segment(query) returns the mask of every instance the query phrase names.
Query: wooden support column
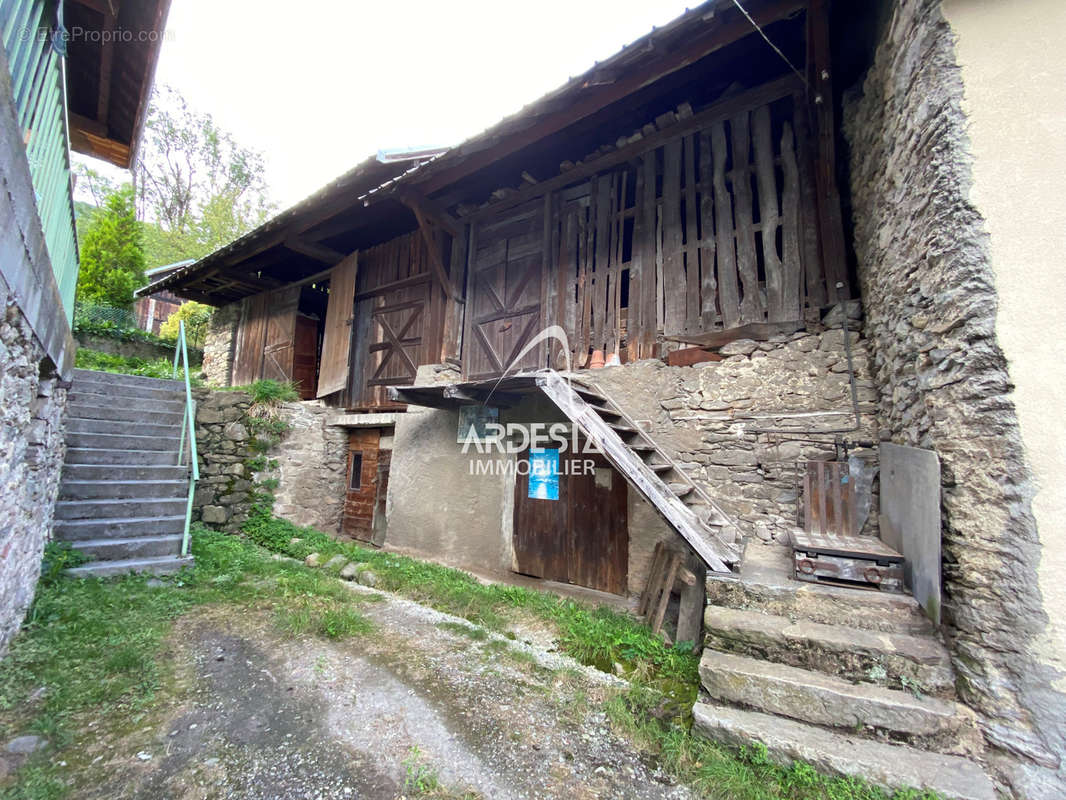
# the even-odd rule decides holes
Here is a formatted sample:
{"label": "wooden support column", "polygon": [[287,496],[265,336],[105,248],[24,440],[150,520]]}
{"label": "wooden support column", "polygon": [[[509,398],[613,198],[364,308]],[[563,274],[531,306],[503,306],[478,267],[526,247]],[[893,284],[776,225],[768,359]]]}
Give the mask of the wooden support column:
{"label": "wooden support column", "polygon": [[809,96],[814,124],[816,162],[815,166],[821,251],[827,282],[826,290],[829,303],[835,303],[850,297],[840,200],[836,179],[834,104],[827,6],[826,0],[811,0],[807,14],[807,37]]}

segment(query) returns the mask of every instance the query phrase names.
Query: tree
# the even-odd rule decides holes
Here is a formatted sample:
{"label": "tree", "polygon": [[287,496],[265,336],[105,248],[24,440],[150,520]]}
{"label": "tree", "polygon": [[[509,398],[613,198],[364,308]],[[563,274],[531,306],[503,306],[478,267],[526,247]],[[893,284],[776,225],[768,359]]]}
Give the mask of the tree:
{"label": "tree", "polygon": [[141,227],[136,218],[133,188],[127,185],[118,188],[107,195],[100,210],[90,220],[80,243],[80,267],[77,288],[78,299],[127,308],[133,304],[133,292],[145,283],[145,258],[142,246]]}
{"label": "tree", "polygon": [[177,339],[179,332],[179,323],[184,320],[187,340],[191,345],[200,346],[204,340],[208,324],[214,309],[214,307],[193,301],[189,301],[184,303],[164,321],[160,328],[159,334],[162,339]]}
{"label": "tree", "polygon": [[140,219],[159,228],[149,235],[151,251],[161,254],[160,263],[188,258],[198,258],[228,243],[264,221],[273,210],[263,178],[265,162],[261,153],[238,143],[230,133],[219,128],[210,115],[192,110],[179,93],[172,88],[164,87],[153,92],[139,157],[133,169]]}

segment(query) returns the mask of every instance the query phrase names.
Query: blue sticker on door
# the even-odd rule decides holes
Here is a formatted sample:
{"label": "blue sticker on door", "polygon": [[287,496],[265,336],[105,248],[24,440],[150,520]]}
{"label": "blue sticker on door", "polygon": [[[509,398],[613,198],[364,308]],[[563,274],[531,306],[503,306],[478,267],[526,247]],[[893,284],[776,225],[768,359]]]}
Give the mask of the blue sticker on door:
{"label": "blue sticker on door", "polygon": [[559,449],[531,448],[529,458],[528,497],[535,499],[559,500]]}

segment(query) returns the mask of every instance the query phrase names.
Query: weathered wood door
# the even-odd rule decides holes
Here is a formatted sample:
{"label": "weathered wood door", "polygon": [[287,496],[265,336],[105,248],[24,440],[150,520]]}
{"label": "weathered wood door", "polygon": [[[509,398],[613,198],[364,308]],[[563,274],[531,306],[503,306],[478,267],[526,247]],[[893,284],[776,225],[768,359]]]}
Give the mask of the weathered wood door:
{"label": "weathered wood door", "polygon": [[360,257],[360,269],[357,283],[354,344],[349,407],[379,408],[396,406],[387,397],[388,386],[413,384],[419,364],[437,363],[439,356],[442,328],[443,298],[428,265],[428,257],[422,237],[417,232],[363,252]]}
{"label": "weathered wood door", "polygon": [[499,219],[473,225],[463,360],[464,375],[471,380],[499,376],[506,370],[534,369],[544,366],[545,345],[541,344],[519,357],[525,347],[542,328],[542,273],[544,226],[542,201],[520,206]]}
{"label": "weathered wood door", "polygon": [[298,313],[296,319],[294,345],[292,379],[302,400],[314,399],[317,375],[318,321]]}
{"label": "weathered wood door", "polygon": [[245,298],[243,304],[232,381],[233,385],[247,385],[259,379],[292,380],[296,318],[300,291],[299,287],[288,287]]}
{"label": "weathered wood door", "polygon": [[[567,480],[560,478],[558,500],[534,499],[529,497],[529,475],[518,473],[516,477],[513,540],[515,572],[548,580],[569,582],[568,553],[569,541],[567,508],[569,500]],[[528,461],[529,455],[527,451],[518,458]],[[563,469],[562,458],[559,469]]]}
{"label": "weathered wood door", "polygon": [[[517,474],[516,483],[513,541],[516,572],[621,595],[626,592],[628,572],[628,546],[627,485],[625,479],[599,455],[577,454],[560,458],[559,500],[529,498],[529,475]],[[593,460],[596,468],[586,474],[582,468],[582,461]]]}
{"label": "weathered wood door", "polygon": [[378,463],[380,432],[378,428],[352,429],[349,435],[348,482],[341,526],[342,533],[357,540],[369,542],[373,536],[373,526],[378,490]]}
{"label": "weathered wood door", "polygon": [[294,346],[297,311],[300,291],[297,286],[292,289],[283,289],[273,293],[274,297],[267,321],[261,378],[282,381],[291,381],[293,377]]}
{"label": "weathered wood door", "polygon": [[359,263],[359,253],[353,253],[334,266],[330,275],[330,288],[326,314],[323,342],[321,371],[315,396],[322,397],[342,390],[346,387],[349,377],[355,290]]}
{"label": "weathered wood door", "polygon": [[586,455],[595,465],[593,470],[573,475],[568,478],[569,510],[568,528],[569,532],[568,552],[569,582],[615,594],[624,594],[626,590],[628,565],[627,482],[601,455]]}

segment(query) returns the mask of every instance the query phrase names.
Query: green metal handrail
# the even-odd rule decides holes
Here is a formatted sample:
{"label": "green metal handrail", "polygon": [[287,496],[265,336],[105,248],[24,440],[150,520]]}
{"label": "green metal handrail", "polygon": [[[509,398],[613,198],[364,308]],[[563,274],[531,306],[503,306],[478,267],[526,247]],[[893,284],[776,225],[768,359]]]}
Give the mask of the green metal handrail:
{"label": "green metal handrail", "polygon": [[192,397],[184,320],[179,322],[179,334],[175,350],[172,378],[177,379],[179,355],[183,363],[186,398],[186,405],[183,418],[177,465],[182,466],[186,433],[188,432],[191,469],[181,551],[182,556],[188,555],[190,539],[190,527],[195,488],[199,477],[198,454],[195,429],[195,401]]}

